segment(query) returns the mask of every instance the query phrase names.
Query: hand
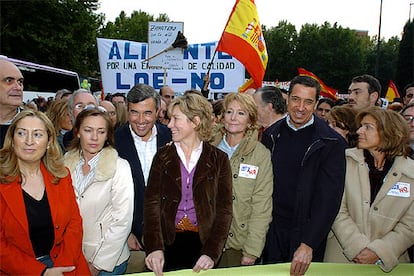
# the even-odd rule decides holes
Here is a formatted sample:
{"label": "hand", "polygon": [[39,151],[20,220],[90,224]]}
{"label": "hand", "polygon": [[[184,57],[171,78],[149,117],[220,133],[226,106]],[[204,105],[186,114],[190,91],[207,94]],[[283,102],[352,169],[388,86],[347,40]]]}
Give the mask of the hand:
{"label": "hand", "polygon": [[164,254],[162,250],[158,250],[151,252],[145,259],[145,263],[148,268],[154,272],[156,276],[162,276],[163,274],[163,268],[165,260],[164,259]]}
{"label": "hand", "polygon": [[202,270],[206,270],[210,269],[214,267],[214,263],[212,259],[208,256],[206,255],[202,255],[198,260],[193,268],[193,271],[198,273],[199,272]]}
{"label": "hand", "polygon": [[307,270],[312,260],[313,254],[313,249],[307,245],[303,243],[302,242],[295,252],[293,258],[290,269],[290,274],[293,275],[304,275],[304,274]]}
{"label": "hand", "polygon": [[356,255],[352,261],[359,264],[374,264],[379,258],[377,254],[371,250],[367,248],[364,248],[357,256]]}
{"label": "hand", "polygon": [[247,256],[242,256],[241,263],[242,266],[250,265],[254,265],[255,264],[256,258],[252,258]]}
{"label": "hand", "polygon": [[68,266],[64,267],[55,267],[46,269],[45,273],[43,274],[46,276],[62,276],[64,272],[70,272],[74,270],[75,268],[75,266]]}
{"label": "hand", "polygon": [[94,264],[88,263],[88,266],[92,276],[97,276],[99,274],[100,270],[99,270],[92,265]]}
{"label": "hand", "polygon": [[129,250],[134,250],[138,251],[142,250],[142,247],[139,241],[133,233],[130,233],[127,240],[127,243]]}

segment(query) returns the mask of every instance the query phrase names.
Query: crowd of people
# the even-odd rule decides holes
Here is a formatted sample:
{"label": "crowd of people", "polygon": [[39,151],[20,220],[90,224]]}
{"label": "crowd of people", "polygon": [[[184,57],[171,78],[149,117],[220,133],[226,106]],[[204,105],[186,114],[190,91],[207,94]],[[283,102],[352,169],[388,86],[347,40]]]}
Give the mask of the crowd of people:
{"label": "crowd of people", "polygon": [[387,273],[400,263],[413,262],[414,228],[414,132],[414,83],[404,87],[401,110],[380,107],[381,84],[371,75],[356,76],[350,82],[347,101],[335,101],[320,97],[321,87],[317,81],[307,76],[297,76],[292,79],[288,92],[272,86],[258,88],[247,93],[230,93],[220,100],[210,102],[200,90],[188,90],[178,97],[168,85],[157,91],[147,84],[136,84],[127,94],[115,93],[100,101],[87,90],[59,90],[52,101],[33,106],[22,106],[24,76],[14,64],[0,59],[0,222],[0,274],[78,275],[115,275],[152,271],[157,275],[180,269],[192,269],[196,272],[216,268],[282,263],[290,263],[290,275],[304,275],[312,262],[374,264]]}

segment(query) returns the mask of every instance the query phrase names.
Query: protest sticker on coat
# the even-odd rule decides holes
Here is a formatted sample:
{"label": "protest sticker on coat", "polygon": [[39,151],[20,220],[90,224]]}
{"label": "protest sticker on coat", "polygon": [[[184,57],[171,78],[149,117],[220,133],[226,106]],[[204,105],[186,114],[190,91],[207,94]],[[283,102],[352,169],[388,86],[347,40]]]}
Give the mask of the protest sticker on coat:
{"label": "protest sticker on coat", "polygon": [[217,42],[212,42],[196,44],[189,44],[187,49],[183,51],[183,70],[164,70],[162,66],[150,69],[147,62],[143,62],[148,56],[148,44],[146,43],[123,40],[97,38],[98,52],[101,75],[103,88],[105,93],[113,93],[117,92],[126,93],[136,84],[143,83],[150,85],[157,90],[164,85],[171,86],[175,92],[180,93],[190,89],[201,89],[203,85],[203,79],[210,66],[210,83],[209,88],[211,92],[218,93],[222,93],[237,92],[239,86],[244,83],[245,69],[243,65],[236,59],[225,53],[217,52],[214,62],[210,64],[216,48]]}

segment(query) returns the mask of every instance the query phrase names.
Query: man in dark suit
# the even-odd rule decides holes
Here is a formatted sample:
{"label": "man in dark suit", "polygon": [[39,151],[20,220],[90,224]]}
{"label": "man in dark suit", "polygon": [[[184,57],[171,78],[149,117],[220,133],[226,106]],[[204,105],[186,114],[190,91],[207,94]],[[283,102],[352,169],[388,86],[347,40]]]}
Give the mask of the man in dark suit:
{"label": "man in dark suit", "polygon": [[157,116],[160,106],[160,97],[153,87],[145,84],[136,84],[128,93],[127,97],[128,123],[118,128],[115,133],[115,145],[120,157],[127,159],[131,167],[134,184],[134,215],[131,233],[128,238],[128,245],[131,251],[131,256],[128,263],[127,273],[141,272],[145,270],[145,254],[141,240],[143,227],[143,210],[144,192],[153,158],[158,149],[172,140],[171,132],[165,125],[157,124]]}

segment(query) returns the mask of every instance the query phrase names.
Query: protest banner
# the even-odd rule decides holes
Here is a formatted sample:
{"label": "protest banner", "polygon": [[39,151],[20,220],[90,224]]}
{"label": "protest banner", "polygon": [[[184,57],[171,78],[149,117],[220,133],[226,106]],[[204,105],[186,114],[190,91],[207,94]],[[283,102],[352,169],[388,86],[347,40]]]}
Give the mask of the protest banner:
{"label": "protest banner", "polygon": [[[157,90],[164,85],[164,69],[162,66],[149,69],[148,62],[141,63],[148,57],[148,43],[136,42],[124,40],[97,38],[98,52],[103,89],[105,93],[113,93],[117,92],[126,93],[137,83],[144,83],[152,86]],[[189,44],[187,49],[183,50],[183,70],[168,70],[166,76],[166,84],[172,87],[174,91],[180,94],[189,89],[201,89],[203,85],[203,78],[211,65],[209,90],[214,93],[222,93],[237,92],[239,86],[244,83],[245,69],[243,65],[236,59],[225,53],[218,52],[215,60],[211,64],[211,58],[215,51],[218,42],[207,42],[209,43]]]}

